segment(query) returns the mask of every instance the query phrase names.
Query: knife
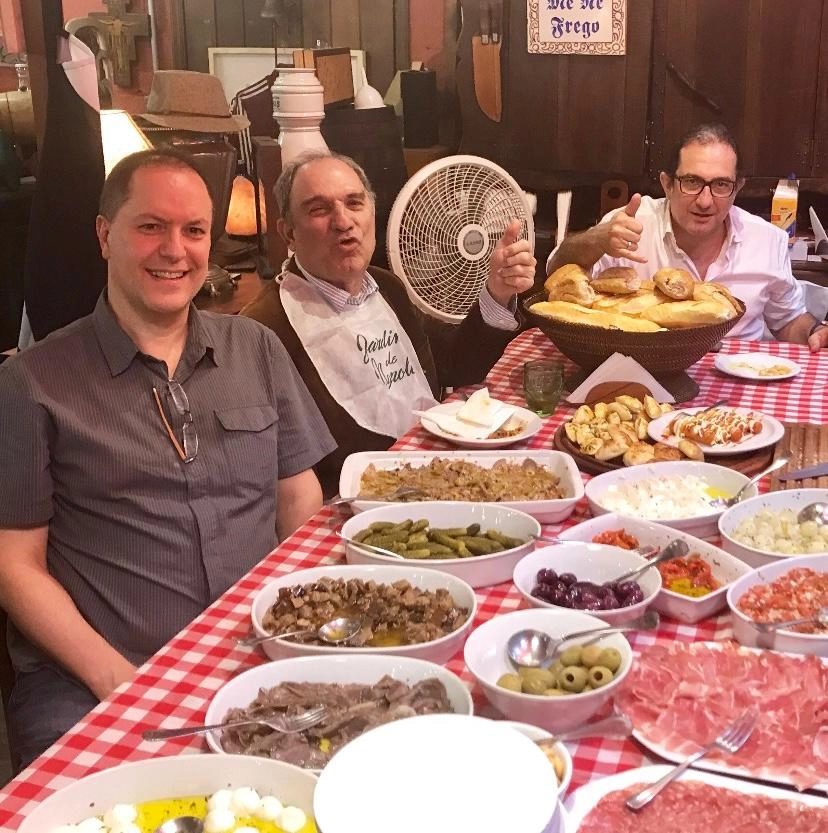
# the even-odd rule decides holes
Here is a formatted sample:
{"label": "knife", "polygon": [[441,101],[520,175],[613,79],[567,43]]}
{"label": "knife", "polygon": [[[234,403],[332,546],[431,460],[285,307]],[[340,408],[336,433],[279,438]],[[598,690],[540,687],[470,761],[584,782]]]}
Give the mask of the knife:
{"label": "knife", "polygon": [[824,462],[811,467],[787,472],[778,476],[779,481],[800,480],[828,476],[828,462]]}

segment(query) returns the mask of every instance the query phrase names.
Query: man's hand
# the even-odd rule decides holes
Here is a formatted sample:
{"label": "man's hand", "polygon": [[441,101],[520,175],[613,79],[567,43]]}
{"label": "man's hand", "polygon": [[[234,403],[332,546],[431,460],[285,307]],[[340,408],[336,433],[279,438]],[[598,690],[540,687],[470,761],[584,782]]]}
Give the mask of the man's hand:
{"label": "man's hand", "polygon": [[813,334],[808,337],[807,344],[811,352],[817,352],[818,350],[828,348],[828,326],[824,326],[817,329]]}
{"label": "man's hand", "polygon": [[623,258],[640,263],[647,263],[647,258],[636,254],[644,226],[635,218],[641,203],[641,194],[635,193],[627,205],[610,218],[606,223],[599,225],[596,229],[601,229],[603,233],[602,247],[605,253],[614,258]]}
{"label": "man's hand", "polygon": [[519,239],[521,224],[519,220],[512,219],[492,253],[490,261],[489,277],[486,284],[489,295],[502,306],[506,307],[514,295],[525,291],[533,286],[534,282],[536,262],[528,240]]}

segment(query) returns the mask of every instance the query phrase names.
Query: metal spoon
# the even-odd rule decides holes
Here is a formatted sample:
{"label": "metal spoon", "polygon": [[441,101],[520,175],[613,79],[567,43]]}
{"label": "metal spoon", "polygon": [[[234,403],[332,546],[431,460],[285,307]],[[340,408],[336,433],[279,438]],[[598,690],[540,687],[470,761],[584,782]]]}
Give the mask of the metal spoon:
{"label": "metal spoon", "polygon": [[816,502],[807,505],[797,513],[797,518],[798,522],[802,523],[810,521],[814,521],[817,525],[822,526],[828,524],[828,503],[822,502]]}
{"label": "metal spoon", "polygon": [[559,733],[550,738],[543,738],[534,742],[542,748],[551,746],[558,742],[570,741],[588,737],[597,737],[623,739],[629,737],[633,729],[632,721],[624,714],[617,712],[602,719],[586,724],[577,728]]}
{"label": "metal spoon", "polygon": [[421,490],[417,487],[401,485],[391,492],[380,496],[372,497],[362,497],[358,496],[348,497],[338,497],[330,499],[324,502],[323,506],[331,506],[346,503],[350,503],[358,500],[392,502],[401,498],[411,496],[415,494],[422,495]]}
{"label": "metal spoon", "polygon": [[644,615],[621,626],[602,627],[570,633],[558,638],[552,637],[545,633],[532,629],[524,629],[513,634],[507,642],[506,649],[507,655],[516,666],[532,668],[545,666],[553,661],[563,643],[588,636],[582,644],[586,645],[611,634],[632,631],[652,630],[658,627],[660,618],[657,612],[648,610]]}
{"label": "metal spoon", "polygon": [[726,499],[722,498],[718,498],[711,503],[716,507],[729,508],[740,502],[745,491],[767,474],[780,468],[789,462],[789,457],[780,457],[772,462],[772,463],[750,479],[731,497]]}
{"label": "metal spoon", "polygon": [[355,547],[360,548],[399,560],[406,560],[402,554],[371,544],[364,543],[344,535],[338,528],[335,532],[341,539]]}
{"label": "metal spoon", "polygon": [[362,620],[348,617],[339,617],[323,624],[317,629],[305,629],[276,634],[238,639],[235,644],[240,647],[254,647],[272,640],[312,636],[328,644],[336,645],[345,643],[359,632],[362,626]]}
{"label": "metal spoon", "polygon": [[203,833],[204,828],[204,824],[202,820],[192,816],[182,816],[170,819],[157,827],[154,833]]}
{"label": "metal spoon", "polygon": [[759,622],[751,621],[750,624],[758,630],[764,633],[805,624],[817,624],[824,627],[828,627],[828,607],[821,607],[814,616],[780,622]]}
{"label": "metal spoon", "polygon": [[655,558],[651,559],[648,563],[628,572],[613,580],[613,583],[620,583],[632,580],[649,569],[655,567],[659,564],[688,554],[689,548],[685,541],[679,539],[675,539],[669,542]]}

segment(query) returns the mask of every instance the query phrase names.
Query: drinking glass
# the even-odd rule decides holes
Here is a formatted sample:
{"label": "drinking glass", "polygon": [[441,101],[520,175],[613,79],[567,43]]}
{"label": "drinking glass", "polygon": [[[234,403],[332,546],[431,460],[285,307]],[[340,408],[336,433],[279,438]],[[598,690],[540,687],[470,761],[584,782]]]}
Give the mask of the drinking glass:
{"label": "drinking glass", "polygon": [[540,416],[547,416],[554,412],[561,398],[563,390],[563,364],[559,361],[545,359],[528,361],[524,365],[524,392],[528,408]]}

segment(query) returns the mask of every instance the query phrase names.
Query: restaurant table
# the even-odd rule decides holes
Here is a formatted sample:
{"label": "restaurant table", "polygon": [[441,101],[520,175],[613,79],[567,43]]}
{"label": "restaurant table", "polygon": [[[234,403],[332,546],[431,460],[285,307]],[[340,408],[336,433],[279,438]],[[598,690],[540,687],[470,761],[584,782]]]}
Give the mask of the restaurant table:
{"label": "restaurant table", "polygon": [[[123,763],[156,756],[207,752],[203,736],[158,743],[143,742],[140,735],[144,729],[204,722],[206,707],[218,689],[237,674],[266,660],[262,653],[235,647],[235,639],[250,634],[250,605],[253,595],[271,578],[305,568],[345,562],[343,544],[332,531],[346,519],[348,510],[325,508],[287,539],[140,668],[131,682],[124,684],[0,791],[0,830],[15,831],[29,810],[52,792],[87,774]],[[730,405],[753,408],[787,422],[828,423],[828,351],[812,354],[806,347],[786,343],[725,340],[722,353],[759,351],[794,360],[801,365],[801,375],[785,380],[754,382],[725,375],[713,367],[714,354],[708,354],[689,370],[701,388],[694,405],[726,399]],[[590,780],[656,761],[633,740],[588,739],[569,745],[575,762],[571,790]],[[522,405],[522,363],[533,358],[563,358],[541,332],[533,328],[514,339],[485,381],[493,397]],[[658,640],[723,640],[732,636],[728,614],[722,614],[692,626],[664,618],[658,631],[633,635],[630,641],[637,650]],[[498,614],[523,607],[522,599],[511,582],[476,590],[479,608],[476,625]],[[545,419],[541,430],[522,448],[550,449],[555,430],[575,409],[562,403],[553,415]],[[453,447],[416,426],[394,446],[397,450],[428,449],[449,450]],[[588,515],[585,499],[565,522],[543,527],[552,534],[587,519]],[[473,689],[476,714],[497,717],[477,685]],[[464,664],[461,650],[446,666],[471,685],[472,679]]]}

